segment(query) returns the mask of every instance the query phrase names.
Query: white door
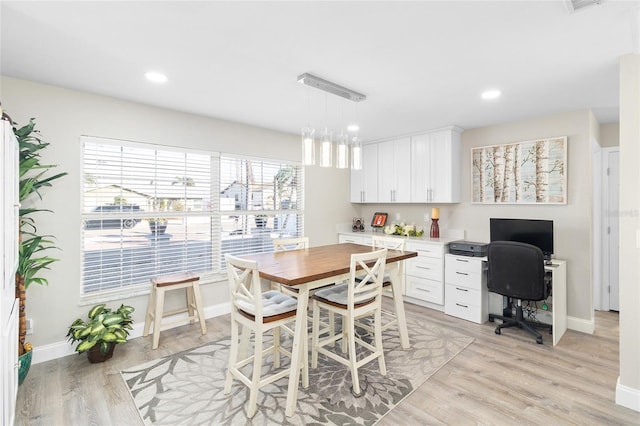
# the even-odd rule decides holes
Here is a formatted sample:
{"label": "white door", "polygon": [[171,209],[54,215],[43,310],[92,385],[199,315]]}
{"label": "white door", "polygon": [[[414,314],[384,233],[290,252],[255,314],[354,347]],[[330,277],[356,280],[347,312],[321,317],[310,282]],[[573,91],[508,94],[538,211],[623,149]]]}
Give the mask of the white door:
{"label": "white door", "polygon": [[619,150],[610,150],[607,157],[608,167],[607,193],[604,195],[607,199],[608,237],[609,241],[608,246],[608,262],[608,283],[604,284],[609,286],[609,310],[619,311]]}

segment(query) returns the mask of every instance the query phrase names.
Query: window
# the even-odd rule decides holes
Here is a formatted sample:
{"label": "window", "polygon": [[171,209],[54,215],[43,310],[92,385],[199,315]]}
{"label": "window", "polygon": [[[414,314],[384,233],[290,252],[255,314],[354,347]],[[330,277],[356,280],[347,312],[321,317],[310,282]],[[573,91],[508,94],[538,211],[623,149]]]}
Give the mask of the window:
{"label": "window", "polygon": [[83,137],[82,268],[82,295],[90,295],[112,291],[132,291],[139,286],[146,287],[153,276],[188,271],[197,272],[202,275],[222,273],[224,253],[243,254],[272,250],[272,238],[302,235],[303,216],[302,195],[302,168],[298,165],[159,146],[88,137]]}

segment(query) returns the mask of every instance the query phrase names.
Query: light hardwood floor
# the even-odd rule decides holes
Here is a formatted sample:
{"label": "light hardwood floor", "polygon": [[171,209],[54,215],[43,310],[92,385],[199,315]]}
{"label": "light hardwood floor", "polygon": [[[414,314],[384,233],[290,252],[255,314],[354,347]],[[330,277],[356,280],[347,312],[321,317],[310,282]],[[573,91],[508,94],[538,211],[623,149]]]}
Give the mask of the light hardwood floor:
{"label": "light hardwood floor", "polygon": [[[615,388],[618,375],[618,314],[608,312],[596,312],[596,333],[588,335],[568,330],[556,348],[545,334],[544,345],[536,345],[535,340],[520,330],[506,329],[501,336],[495,335],[492,322],[479,325],[447,316],[443,313],[405,303],[407,315],[425,318],[437,325],[451,328],[476,340],[469,347],[442,368],[382,420],[379,425],[605,425],[640,425],[640,413],[615,405]],[[197,325],[180,327],[162,332],[159,349],[151,351],[151,338],[137,338],[117,347],[114,358],[102,364],[89,364],[85,355],[71,356],[32,366],[27,379],[19,389],[16,425],[140,425],[141,421],[119,373],[123,369],[227,336],[231,327],[227,315],[207,320],[208,335],[202,336]]]}

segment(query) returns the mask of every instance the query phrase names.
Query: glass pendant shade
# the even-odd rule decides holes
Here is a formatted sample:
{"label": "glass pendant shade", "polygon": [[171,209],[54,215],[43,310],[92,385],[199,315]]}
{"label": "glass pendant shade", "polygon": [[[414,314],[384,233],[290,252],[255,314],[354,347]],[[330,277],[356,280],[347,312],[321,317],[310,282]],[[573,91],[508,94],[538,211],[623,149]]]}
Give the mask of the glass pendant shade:
{"label": "glass pendant shade", "polygon": [[319,167],[332,167],[333,163],[333,134],[326,129],[321,137],[320,144],[320,150]]}
{"label": "glass pendant shade", "polygon": [[315,165],[315,130],[308,126],[302,129],[302,161],[303,165]]}
{"label": "glass pendant shade", "polygon": [[351,144],[351,168],[354,170],[362,170],[362,145],[361,141],[358,137],[354,137]]}
{"label": "glass pendant shade", "polygon": [[340,169],[344,169],[349,168],[349,151],[348,136],[341,133],[340,136],[338,136],[336,144],[336,167]]}

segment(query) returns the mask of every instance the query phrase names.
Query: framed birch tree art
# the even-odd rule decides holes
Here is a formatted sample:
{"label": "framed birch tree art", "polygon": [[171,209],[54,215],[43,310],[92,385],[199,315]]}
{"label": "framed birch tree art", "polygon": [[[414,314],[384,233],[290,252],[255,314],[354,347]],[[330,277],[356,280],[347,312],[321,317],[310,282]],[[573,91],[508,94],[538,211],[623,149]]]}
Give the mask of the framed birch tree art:
{"label": "framed birch tree art", "polygon": [[499,145],[479,147],[471,149],[472,173],[472,203],[533,204],[567,204],[567,179],[566,170],[567,148],[567,136]]}

